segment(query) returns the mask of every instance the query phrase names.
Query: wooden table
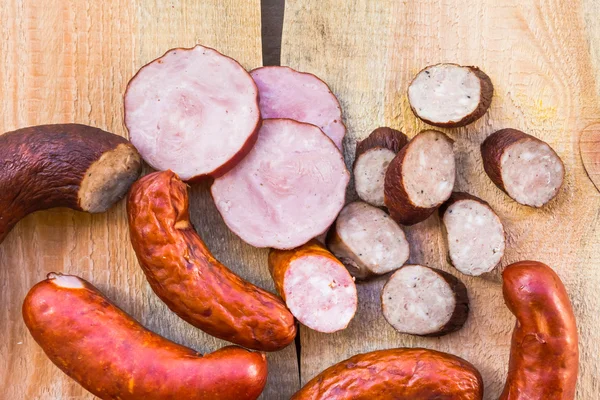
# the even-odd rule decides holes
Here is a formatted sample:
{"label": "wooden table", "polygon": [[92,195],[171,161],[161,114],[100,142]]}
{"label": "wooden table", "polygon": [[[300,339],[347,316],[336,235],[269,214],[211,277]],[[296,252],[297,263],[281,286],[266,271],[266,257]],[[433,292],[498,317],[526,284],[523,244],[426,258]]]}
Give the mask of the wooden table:
{"label": "wooden table", "polygon": [[[581,369],[577,399],[586,400],[600,399],[597,373],[600,369],[600,196],[584,172],[578,148],[578,135],[587,126],[600,120],[600,2],[594,0],[290,0],[286,1],[280,64],[317,74],[329,83],[341,102],[349,132],[345,143],[347,165],[352,163],[355,142],[380,124],[399,128],[411,137],[426,126],[409,111],[405,92],[411,77],[426,64],[448,61],[479,66],[490,75],[497,89],[491,109],[482,119],[466,128],[445,131],[456,140],[458,170],[457,187],[487,199],[503,219],[508,235],[508,249],[501,265],[524,259],[537,259],[555,267],[569,290],[578,319],[581,342]],[[139,67],[173,47],[190,46],[199,43],[217,48],[250,68],[262,65],[260,0],[47,0],[4,0],[0,6],[2,38],[0,50],[1,132],[42,123],[75,122],[93,125],[126,136],[122,115],[122,96],[127,82]],[[93,398],[50,363],[28,334],[20,315],[21,301],[30,287],[52,270],[77,274],[93,282],[119,305],[153,331],[206,353],[226,345],[181,321],[150,291],[129,244],[123,201],[107,213],[93,216],[68,210],[53,210],[37,213],[24,219],[0,246],[1,355],[0,396],[4,399],[88,399]],[[503,386],[514,319],[503,304],[500,288],[500,270],[485,279],[461,276],[469,289],[472,311],[464,329],[442,338],[417,338],[395,332],[381,317],[379,298],[382,280],[359,285],[359,312],[347,330],[329,336],[301,328],[298,355],[294,346],[269,355],[271,375],[262,399],[285,399],[322,369],[353,354],[376,349],[404,346],[422,346],[455,353],[473,362],[484,375],[487,399],[495,399]],[[478,146],[489,133],[504,127],[516,127],[548,141],[564,160],[567,170],[565,186],[556,200],[540,211],[517,205],[492,185],[482,170]],[[205,185],[192,187],[192,220],[216,256],[240,275],[273,291],[266,267],[266,251],[251,248],[228,231],[212,204]],[[406,230],[411,243],[411,262],[423,263],[459,274],[446,263],[446,251],[437,216]],[[356,198],[352,188],[347,199]],[[276,55],[264,57],[272,63]]]}

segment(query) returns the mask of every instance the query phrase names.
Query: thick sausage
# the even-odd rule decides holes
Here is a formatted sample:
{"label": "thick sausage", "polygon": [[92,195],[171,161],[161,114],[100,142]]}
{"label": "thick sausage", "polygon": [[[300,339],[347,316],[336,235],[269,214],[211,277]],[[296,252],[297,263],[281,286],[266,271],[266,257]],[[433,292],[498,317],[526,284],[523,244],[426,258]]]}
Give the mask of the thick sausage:
{"label": "thick sausage", "polygon": [[395,221],[404,225],[413,225],[426,219],[443,203],[450,197],[455,182],[455,161],[453,149],[453,141],[444,134],[433,130],[426,130],[418,134],[404,147],[400,151],[390,164],[386,172],[384,188],[385,204]]}
{"label": "thick sausage", "polygon": [[147,163],[159,170],[171,169],[186,181],[210,176],[217,177],[231,169],[249,152],[255,142],[261,119],[258,102],[258,90],[252,78],[238,62],[210,48],[198,45],[190,49],[177,48],[170,50],[161,57],[142,67],[128,84],[124,97],[125,121],[131,140]]}
{"label": "thick sausage", "polygon": [[280,249],[292,249],[325,232],[334,221],[344,204],[349,177],[342,155],[331,140],[316,126],[287,119],[270,119],[263,122],[256,145],[244,160],[230,172],[214,181],[210,189],[216,206],[228,227],[244,241],[255,247],[270,247]]}
{"label": "thick sausage", "polygon": [[401,267],[409,258],[409,245],[402,228],[380,209],[363,202],[353,202],[343,208],[328,234],[327,245],[332,252],[347,268],[353,277],[360,279],[365,279],[390,272]]}
{"label": "thick sausage", "polygon": [[495,185],[520,204],[535,207],[543,206],[556,196],[563,182],[565,172],[563,162],[553,149],[546,143],[532,136],[515,129],[501,129],[487,137],[480,147],[485,171]]}
{"label": "thick sausage", "polygon": [[579,360],[578,337],[576,322],[568,295],[559,277],[549,266],[536,261],[522,261],[510,265],[503,271],[503,293],[506,304],[517,320],[512,340],[508,374],[501,400],[528,400],[532,399],[555,400],[573,400],[575,396]]}
{"label": "thick sausage", "polygon": [[214,258],[194,229],[189,219],[187,187],[172,171],[149,174],[132,186],[128,201],[128,213],[131,241],[139,262],[151,287],[173,312],[189,323],[216,337],[256,350],[273,351],[281,349],[293,341],[296,334],[294,319],[280,298],[240,278]]}
{"label": "thick sausage", "polygon": [[53,363],[65,373],[97,397],[108,400],[195,400],[233,400],[256,399],[264,388],[267,376],[267,364],[264,354],[256,353],[232,346],[224,348],[203,357],[195,351],[172,342],[146,329],[130,316],[116,306],[87,281],[75,276],[50,273],[47,279],[35,285],[25,298],[22,309],[24,321],[32,336]]}
{"label": "thick sausage", "polygon": [[406,265],[393,274],[383,288],[381,296],[382,311],[386,320],[399,332],[422,336],[441,336],[456,331],[462,327],[467,319],[469,311],[469,301],[466,287],[459,279],[444,271],[420,265]]}
{"label": "thick sausage", "polygon": [[426,67],[418,73],[409,86],[408,91],[408,98],[412,111],[418,118],[431,125],[442,127],[461,127],[469,124],[483,116],[491,105],[493,94],[493,86],[489,77],[475,66],[464,66],[448,63],[444,63]]}
{"label": "thick sausage", "polygon": [[505,235],[502,222],[488,203],[479,198],[464,192],[454,192],[448,201],[440,207],[439,212],[443,223],[445,235],[448,247],[450,261],[456,269],[465,274],[475,276],[492,271],[498,264],[504,253],[505,247]]}
{"label": "thick sausage", "polygon": [[249,72],[257,85],[259,92],[261,114],[263,118],[287,118],[302,122],[308,123],[318,126],[336,145],[341,151],[343,147],[343,140],[346,133],[346,128],[342,121],[342,112],[339,102],[326,83],[313,74],[300,72],[284,66],[268,66],[255,69]]}
{"label": "thick sausage", "polygon": [[130,186],[137,178],[141,172],[141,159],[134,147],[124,138],[97,128],[76,124],[59,124],[28,127],[0,135],[0,242],[4,239],[17,222],[32,212],[57,207],[66,207],[81,211],[96,213],[105,211],[124,196]]}
{"label": "thick sausage", "polygon": [[376,129],[364,140],[357,142],[356,147],[355,159],[353,169],[356,190],[359,197],[364,201],[372,205],[379,207],[384,207],[384,186],[385,174],[389,165],[400,149],[408,143],[408,139],[402,132],[386,127],[381,127]]}
{"label": "thick sausage", "polygon": [[482,400],[484,391],[482,377],[475,367],[468,362],[456,356],[432,350],[416,348],[399,348],[371,352],[354,356],[327,369],[315,377],[290,399],[293,400],[434,400]]}
{"label": "thick sausage", "polygon": [[300,247],[292,250],[280,250],[272,249],[269,254],[268,262],[271,275],[274,281],[278,293],[282,296],[291,312],[302,324],[316,331],[330,333],[345,329],[355,314],[357,307],[357,291],[353,280],[344,266],[315,239]]}

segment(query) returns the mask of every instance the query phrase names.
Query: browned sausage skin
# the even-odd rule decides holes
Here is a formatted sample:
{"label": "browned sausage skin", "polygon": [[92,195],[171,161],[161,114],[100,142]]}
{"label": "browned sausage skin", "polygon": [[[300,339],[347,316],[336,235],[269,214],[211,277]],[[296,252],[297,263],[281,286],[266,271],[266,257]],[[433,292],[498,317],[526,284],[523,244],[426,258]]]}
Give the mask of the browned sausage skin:
{"label": "browned sausage skin", "polygon": [[263,390],[267,376],[267,364],[264,354],[256,353],[237,347],[226,347],[203,357],[195,351],[172,342],[146,329],[115,305],[87,281],[75,276],[50,273],[47,279],[37,284],[30,290],[23,303],[23,318],[32,336],[55,365],[90,392],[102,399],[141,400],[166,400],[170,399],[203,400],[252,400],[257,398]]}
{"label": "browned sausage skin", "polygon": [[398,348],[400,349],[381,350],[354,356],[325,370],[308,382],[291,400],[414,400],[418,399],[453,400],[481,400],[483,396],[483,383],[480,373],[468,362],[456,356],[432,350],[415,348]]}
{"label": "browned sausage skin", "polygon": [[516,327],[513,333],[508,374],[501,400],[529,400],[533,399],[554,400],[574,400],[578,370],[579,355],[578,346],[578,336],[575,318],[568,295],[559,277],[549,266],[536,261],[522,261],[510,265],[503,271],[503,293],[506,304],[517,319]]}
{"label": "browned sausage skin", "polygon": [[128,201],[128,213],[131,241],[139,262],[153,290],[167,305],[172,311],[191,324],[216,337],[256,350],[273,351],[281,349],[293,341],[296,334],[294,318],[280,298],[240,278],[214,258],[192,226],[189,218],[187,186],[171,171],[153,173],[142,178],[132,186]]}
{"label": "browned sausage skin", "polygon": [[141,158],[133,146],[124,138],[97,128],[78,124],[60,124],[33,126],[6,133],[0,136],[0,236],[0,242],[4,239],[17,222],[32,212],[57,207],[64,207],[93,213],[104,212],[116,202],[121,199],[141,172]]}

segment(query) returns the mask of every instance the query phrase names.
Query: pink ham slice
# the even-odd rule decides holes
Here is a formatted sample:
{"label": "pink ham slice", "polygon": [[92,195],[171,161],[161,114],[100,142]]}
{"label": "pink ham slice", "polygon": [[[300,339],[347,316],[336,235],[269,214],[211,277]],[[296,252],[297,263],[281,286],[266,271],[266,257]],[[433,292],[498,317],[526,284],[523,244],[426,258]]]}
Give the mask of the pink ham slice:
{"label": "pink ham slice", "polygon": [[125,96],[125,122],[132,142],[146,162],[156,169],[163,170],[171,169],[184,180],[221,175],[234,166],[245,156],[255,142],[260,120],[258,101],[258,90],[253,80],[240,64],[212,49],[198,45],[191,49],[172,49],[160,58],[142,67],[129,83]]}
{"label": "pink ham slice", "polygon": [[341,151],[346,130],[342,120],[342,116],[340,104],[335,96],[324,82],[314,75],[297,71],[288,67],[270,66],[258,68],[250,72],[259,89],[260,105],[261,114],[263,118],[287,118],[316,125],[329,137],[334,141],[337,146]]}
{"label": "pink ham slice", "polygon": [[341,154],[332,141],[316,126],[287,119],[263,120],[256,144],[247,156],[232,170],[214,181],[211,190],[216,206],[228,227],[244,241],[256,247],[270,247],[280,249],[290,249],[301,245],[326,231],[343,207],[349,176]]}

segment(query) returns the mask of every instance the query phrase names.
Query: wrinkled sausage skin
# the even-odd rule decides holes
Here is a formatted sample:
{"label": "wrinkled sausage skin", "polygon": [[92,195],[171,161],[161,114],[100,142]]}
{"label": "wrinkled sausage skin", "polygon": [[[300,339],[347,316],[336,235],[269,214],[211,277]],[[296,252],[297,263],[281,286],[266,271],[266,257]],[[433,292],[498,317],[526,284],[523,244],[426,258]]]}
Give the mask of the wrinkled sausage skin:
{"label": "wrinkled sausage skin", "polygon": [[187,187],[172,171],[151,173],[133,184],[128,201],[128,212],[131,241],[139,262],[153,290],[167,305],[174,312],[189,323],[216,337],[256,350],[273,351],[281,349],[293,341],[296,334],[294,318],[280,298],[240,278],[214,258],[191,224],[189,217]]}

